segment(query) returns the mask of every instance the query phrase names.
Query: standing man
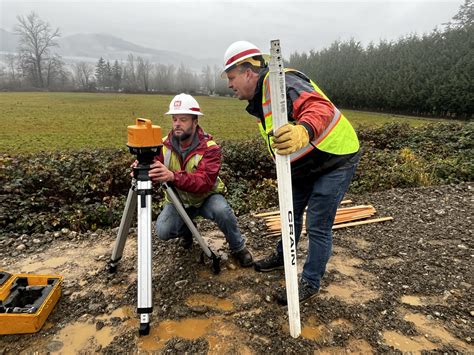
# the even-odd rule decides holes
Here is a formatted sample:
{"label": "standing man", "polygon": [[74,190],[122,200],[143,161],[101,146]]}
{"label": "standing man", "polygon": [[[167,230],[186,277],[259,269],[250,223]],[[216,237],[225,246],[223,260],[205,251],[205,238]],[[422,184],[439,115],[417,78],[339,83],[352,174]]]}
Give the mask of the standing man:
{"label": "standing man", "polygon": [[[198,123],[198,116],[202,116],[198,102],[192,96],[185,94],[179,94],[173,98],[169,106],[169,110],[166,114],[172,116],[172,129],[164,140],[161,153],[150,167],[149,175],[153,182],[168,182],[174,185],[188,215],[192,219],[199,215],[215,222],[224,234],[232,254],[243,268],[253,265],[253,258],[246,246],[233,211],[222,194],[226,188],[218,175],[222,161],[221,149],[212,139],[211,135],[205,133]],[[192,234],[166,194],[163,208],[157,219],[156,226],[157,235],[162,241],[182,236],[181,245],[188,250],[192,245]]]}
{"label": "standing man", "polygon": [[[258,47],[247,41],[238,41],[231,44],[225,52],[223,76],[227,76],[229,88],[233,90],[239,100],[248,100],[247,112],[257,117],[260,132],[272,157],[276,154],[290,155],[291,161],[293,202],[296,243],[300,238],[305,208],[307,208],[306,226],[309,242],[308,253],[299,283],[299,302],[309,299],[317,294],[332,250],[332,227],[337,209],[349,185],[359,160],[359,143],[356,133],[349,122],[317,86],[304,74],[295,70],[285,70],[286,90],[289,122],[273,132],[272,111],[270,96],[269,72],[266,61],[268,55],[262,53]],[[266,272],[284,268],[282,241],[280,240],[273,254],[254,263],[255,271]],[[278,303],[287,304],[286,293],[283,289],[277,296]]]}

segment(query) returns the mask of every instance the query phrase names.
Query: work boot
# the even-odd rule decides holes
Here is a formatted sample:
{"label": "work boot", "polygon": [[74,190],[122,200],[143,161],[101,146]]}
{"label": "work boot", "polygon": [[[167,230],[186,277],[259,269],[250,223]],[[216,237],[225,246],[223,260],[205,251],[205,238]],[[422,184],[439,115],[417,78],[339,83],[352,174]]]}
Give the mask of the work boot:
{"label": "work boot", "polygon": [[284,267],[284,263],[283,254],[281,254],[277,252],[275,252],[275,253],[265,258],[255,262],[254,265],[255,270],[259,272],[267,272],[279,269],[283,269]]}
{"label": "work boot", "polygon": [[180,240],[179,245],[185,249],[189,249],[191,248],[193,243],[193,239],[192,235],[183,235]]}
{"label": "work boot", "polygon": [[[313,287],[308,283],[305,279],[301,278],[298,284],[299,302],[308,301],[318,295],[319,291],[319,288]],[[277,294],[276,298],[278,303],[281,305],[287,305],[288,301],[287,300],[287,296],[286,289],[282,288]]]}
{"label": "work boot", "polygon": [[248,247],[244,247],[243,249],[237,252],[233,253],[232,254],[233,257],[237,259],[241,267],[248,267],[253,265],[253,257],[252,255],[247,248]]}

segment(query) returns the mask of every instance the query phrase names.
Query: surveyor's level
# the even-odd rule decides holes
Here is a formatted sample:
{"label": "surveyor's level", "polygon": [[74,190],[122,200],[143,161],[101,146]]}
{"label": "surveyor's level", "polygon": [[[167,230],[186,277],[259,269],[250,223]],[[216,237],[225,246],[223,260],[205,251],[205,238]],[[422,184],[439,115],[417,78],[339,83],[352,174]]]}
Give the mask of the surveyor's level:
{"label": "surveyor's level", "polygon": [[0,270],[0,334],[9,334],[32,333],[39,331],[59,299],[61,292],[60,286],[62,282],[62,276],[56,275],[10,274]]}

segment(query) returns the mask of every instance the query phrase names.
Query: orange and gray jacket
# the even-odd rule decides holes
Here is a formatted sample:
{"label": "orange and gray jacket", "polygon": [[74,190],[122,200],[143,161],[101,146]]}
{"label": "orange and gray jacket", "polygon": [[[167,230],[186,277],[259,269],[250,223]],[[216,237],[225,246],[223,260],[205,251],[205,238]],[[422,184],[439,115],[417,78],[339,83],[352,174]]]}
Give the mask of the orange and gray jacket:
{"label": "orange and gray jacket", "polygon": [[[199,207],[209,195],[216,193],[224,193],[225,187],[218,175],[222,161],[221,148],[212,140],[212,136],[206,133],[198,126],[190,148],[185,154],[182,153],[177,139],[173,137],[171,131],[163,141],[163,150],[158,158],[168,169],[174,173],[174,179],[173,184],[185,208],[192,206]],[[165,198],[167,203],[171,202],[169,198],[166,194]]]}
{"label": "orange and gray jacket", "polygon": [[[308,130],[310,142],[307,146],[291,154],[292,176],[297,179],[320,175],[338,168],[351,165],[359,159],[359,142],[355,131],[350,123],[319,88],[316,84],[301,72],[286,69],[285,73],[288,119],[289,124],[301,124]],[[270,154],[274,157],[275,153],[271,147],[273,136],[269,133],[273,130],[273,126],[268,69],[261,73],[253,99],[249,100],[247,111],[258,118],[260,132],[265,141]]]}

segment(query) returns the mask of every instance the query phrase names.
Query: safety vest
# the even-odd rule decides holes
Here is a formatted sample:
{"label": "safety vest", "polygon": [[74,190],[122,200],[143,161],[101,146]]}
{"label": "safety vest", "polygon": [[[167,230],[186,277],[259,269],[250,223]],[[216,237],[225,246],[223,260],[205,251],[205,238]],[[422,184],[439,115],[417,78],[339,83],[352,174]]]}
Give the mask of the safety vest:
{"label": "safety vest", "polygon": [[[312,151],[316,147],[321,151],[337,155],[342,155],[354,153],[359,150],[359,142],[355,131],[350,123],[344,116],[332,103],[313,81],[307,78],[315,90],[317,92],[332,104],[334,110],[334,114],[330,123],[326,129],[318,136],[313,138],[312,142],[306,146],[295,152],[290,155],[290,160],[294,161],[304,156]],[[260,121],[258,125],[262,136],[265,140],[269,151],[274,157],[275,153],[271,147],[273,140],[273,136],[268,135],[273,128],[271,101],[270,96],[269,73],[267,73],[263,82],[262,105],[264,116],[265,128]],[[285,72],[296,71],[291,69],[285,69]]]}
{"label": "safety vest", "polygon": [[[224,184],[218,176],[212,190],[203,194],[187,192],[177,189],[176,190],[185,208],[192,206],[197,207],[201,206],[205,199],[209,196],[216,193],[223,193],[226,189]],[[173,151],[164,145],[163,146],[162,150],[164,158],[164,165],[172,172],[181,170],[180,160],[177,153]],[[187,160],[184,170],[192,174],[196,169],[203,156],[200,154],[195,154]],[[208,147],[216,145],[215,141],[210,140],[206,142]],[[165,201],[169,203],[171,202],[167,192],[165,192]]]}

